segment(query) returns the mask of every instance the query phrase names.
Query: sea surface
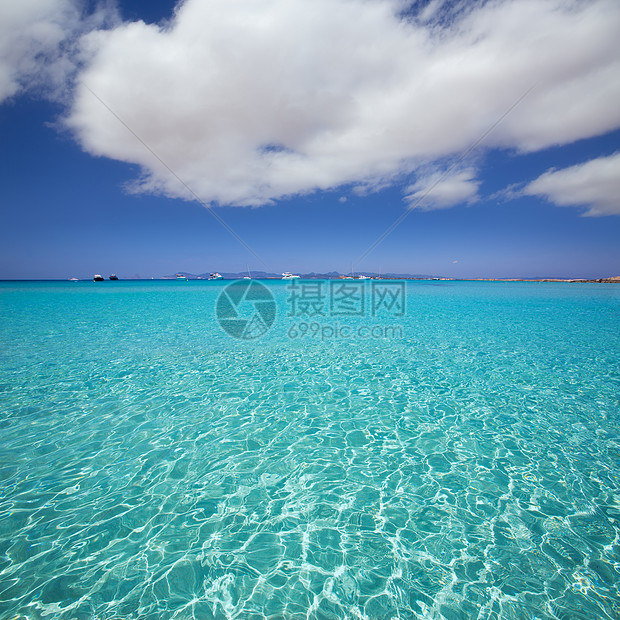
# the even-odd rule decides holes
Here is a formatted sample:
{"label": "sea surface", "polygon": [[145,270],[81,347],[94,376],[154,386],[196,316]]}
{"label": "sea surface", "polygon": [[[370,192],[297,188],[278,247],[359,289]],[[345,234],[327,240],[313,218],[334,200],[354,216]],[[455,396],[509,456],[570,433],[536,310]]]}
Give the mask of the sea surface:
{"label": "sea surface", "polygon": [[620,284],[463,282],[320,282],[246,281],[227,289],[229,282],[179,281],[0,282],[0,618],[5,619],[348,619],[620,619]]}

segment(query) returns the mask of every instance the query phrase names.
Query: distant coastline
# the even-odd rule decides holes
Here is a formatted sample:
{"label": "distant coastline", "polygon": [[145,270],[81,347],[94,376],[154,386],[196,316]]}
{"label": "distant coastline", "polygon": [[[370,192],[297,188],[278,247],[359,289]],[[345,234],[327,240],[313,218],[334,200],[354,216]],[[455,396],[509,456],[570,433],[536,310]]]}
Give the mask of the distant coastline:
{"label": "distant coastline", "polygon": [[[422,281],[441,281],[504,282],[553,282],[576,283],[620,283],[620,276],[615,276],[599,278],[496,278],[463,278],[443,277],[421,274],[387,273],[382,274],[370,272],[358,272],[355,276],[364,276],[369,279],[392,279]],[[313,272],[309,273],[300,273],[301,279],[310,279],[333,280],[350,278],[350,274],[342,274],[338,272],[318,273]],[[252,279],[281,279],[281,275],[267,272],[252,272]],[[177,272],[191,280],[200,280],[208,278],[208,274],[194,274],[183,272]],[[227,280],[241,279],[247,275],[246,273],[222,273],[223,278]],[[155,279],[176,279],[176,275],[159,277]]]}
{"label": "distant coastline", "polygon": [[[549,283],[620,283],[620,276],[596,278],[464,278],[441,277],[425,275],[394,273],[377,274],[370,272],[359,272],[356,276],[362,275],[365,279],[352,278],[356,281],[362,281],[366,279],[377,280],[399,280],[449,282],[516,282]],[[300,274],[300,280],[350,280],[351,276],[337,272],[321,273],[313,273]],[[133,276],[128,277],[118,276],[120,281],[169,281],[177,279],[176,275],[164,275],[166,276],[145,277]],[[36,278],[23,279],[7,278],[0,278],[0,282],[54,282],[71,280],[74,278],[48,278],[44,279]],[[257,280],[282,280],[281,276],[274,273],[254,272],[251,278]],[[178,272],[188,280],[208,281],[208,275]],[[235,280],[244,278],[246,273],[222,273],[223,280]],[[80,282],[92,281],[92,277],[84,277],[75,280]]]}
{"label": "distant coastline", "polygon": [[511,278],[463,278],[459,279],[455,278],[449,278],[450,280],[463,281],[481,281],[504,282],[549,282],[572,283],[620,283],[620,276],[614,276],[612,277],[593,279],[577,279],[555,278],[523,278],[519,279]]}

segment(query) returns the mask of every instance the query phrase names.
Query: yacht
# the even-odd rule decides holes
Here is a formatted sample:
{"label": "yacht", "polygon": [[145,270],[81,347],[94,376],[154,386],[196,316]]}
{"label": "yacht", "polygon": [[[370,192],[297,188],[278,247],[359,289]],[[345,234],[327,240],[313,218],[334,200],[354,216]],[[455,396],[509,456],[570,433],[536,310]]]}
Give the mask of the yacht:
{"label": "yacht", "polygon": [[74,282],[80,281],[79,280],[79,279],[74,277],[73,277],[68,280]]}
{"label": "yacht", "polygon": [[97,282],[104,281],[104,278],[99,274],[95,274],[93,278],[93,281]]}
{"label": "yacht", "polygon": [[177,273],[176,275],[176,279],[179,280],[187,280],[187,277],[185,275]]}
{"label": "yacht", "polygon": [[112,281],[117,280],[119,279],[117,275],[115,274],[111,274],[109,277],[110,280]]}
{"label": "yacht", "polygon": [[282,273],[282,278],[283,280],[296,279],[301,277],[299,275],[295,275],[290,272],[286,272]]}
{"label": "yacht", "polygon": [[360,280],[364,280],[369,279],[368,276],[366,276],[361,274],[357,276],[357,279]]}
{"label": "yacht", "polygon": [[223,278],[223,276],[216,272],[215,273],[211,273],[208,279],[211,280],[222,280]]}

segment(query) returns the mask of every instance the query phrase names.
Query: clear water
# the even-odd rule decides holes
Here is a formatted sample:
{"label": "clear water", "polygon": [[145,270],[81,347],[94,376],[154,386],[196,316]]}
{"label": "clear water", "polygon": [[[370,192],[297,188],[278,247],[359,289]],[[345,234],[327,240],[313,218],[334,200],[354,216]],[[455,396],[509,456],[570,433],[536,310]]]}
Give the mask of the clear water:
{"label": "clear water", "polygon": [[[268,283],[277,301],[277,317],[270,331],[258,340],[235,340],[222,331],[215,318],[216,300],[226,282],[0,283],[0,617],[72,619],[273,618],[589,619],[620,618],[620,286],[599,284],[408,283],[406,315],[399,317],[338,317],[342,325],[400,326],[397,337],[320,338],[320,334],[289,337],[301,317],[289,317],[290,300],[286,282]],[[335,319],[320,316],[321,329]]]}

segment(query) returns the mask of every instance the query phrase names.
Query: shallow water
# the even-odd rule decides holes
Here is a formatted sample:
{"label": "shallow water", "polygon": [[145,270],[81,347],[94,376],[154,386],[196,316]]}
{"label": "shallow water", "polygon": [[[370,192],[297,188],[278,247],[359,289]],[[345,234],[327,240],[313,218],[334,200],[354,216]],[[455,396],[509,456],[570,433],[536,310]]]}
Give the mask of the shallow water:
{"label": "shallow water", "polygon": [[322,283],[325,306],[298,315],[290,282],[265,282],[278,308],[272,327],[258,339],[232,339],[218,324],[215,305],[227,282],[158,282],[0,283],[0,617],[81,619],[248,618],[498,618],[620,618],[620,286],[602,284],[409,282],[406,286],[406,310],[379,308],[372,316],[371,282],[363,283],[366,306],[356,315],[331,307],[329,283]]}

